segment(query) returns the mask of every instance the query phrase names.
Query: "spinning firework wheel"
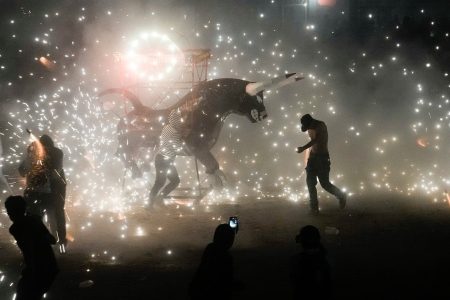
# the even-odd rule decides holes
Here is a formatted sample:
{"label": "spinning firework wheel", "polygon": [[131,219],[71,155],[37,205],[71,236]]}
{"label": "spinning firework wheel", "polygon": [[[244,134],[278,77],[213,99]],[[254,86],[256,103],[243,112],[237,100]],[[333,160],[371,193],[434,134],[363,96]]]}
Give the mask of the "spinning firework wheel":
{"label": "spinning firework wheel", "polygon": [[114,56],[115,60],[118,65],[118,71],[120,75],[120,86],[131,91],[137,95],[142,99],[151,98],[150,103],[144,103],[155,109],[161,109],[170,105],[177,101],[188,92],[199,84],[208,80],[208,67],[211,56],[211,49],[192,49],[178,50],[167,53],[153,49],[143,52],[129,54],[115,53]]}

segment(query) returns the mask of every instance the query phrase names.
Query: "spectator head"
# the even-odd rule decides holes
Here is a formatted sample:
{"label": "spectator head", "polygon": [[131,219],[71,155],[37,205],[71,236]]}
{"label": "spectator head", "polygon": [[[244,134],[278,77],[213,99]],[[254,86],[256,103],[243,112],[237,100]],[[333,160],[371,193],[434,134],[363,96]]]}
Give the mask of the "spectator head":
{"label": "spectator head", "polygon": [[309,249],[312,248],[316,248],[320,246],[320,235],[319,230],[315,227],[311,225],[307,225],[302,228],[301,229],[299,233],[296,237],[296,242],[301,244],[303,248]]}
{"label": "spectator head", "polygon": [[14,196],[10,196],[6,199],[5,203],[5,207],[7,211],[7,213],[11,220],[14,222],[19,219],[25,215],[26,207],[26,203],[23,197],[18,195]]}
{"label": "spectator head", "polygon": [[49,148],[54,147],[54,143],[51,137],[45,134],[41,136],[39,140],[41,143],[45,148]]}
{"label": "spectator head", "polygon": [[310,129],[311,124],[313,120],[312,116],[310,114],[306,114],[302,116],[300,120],[302,126],[301,127],[302,132],[304,132]]}
{"label": "spectator head", "polygon": [[235,231],[227,224],[220,224],[216,229],[214,234],[213,243],[217,245],[225,250],[226,250],[230,249],[233,244],[235,236]]}

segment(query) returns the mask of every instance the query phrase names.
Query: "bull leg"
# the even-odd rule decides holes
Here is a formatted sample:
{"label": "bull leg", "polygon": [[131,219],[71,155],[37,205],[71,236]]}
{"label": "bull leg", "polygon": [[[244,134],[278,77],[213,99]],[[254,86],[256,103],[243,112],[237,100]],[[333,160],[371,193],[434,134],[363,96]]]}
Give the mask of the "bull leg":
{"label": "bull leg", "polygon": [[194,153],[197,159],[205,166],[207,175],[208,174],[214,174],[218,169],[219,171],[219,165],[217,161],[210,151],[206,150],[202,150]]}
{"label": "bull leg", "polygon": [[217,161],[210,151],[206,150],[207,151],[200,151],[196,153],[195,154],[197,158],[206,168],[206,174],[208,174],[212,183],[213,188],[222,188],[224,184],[225,178],[225,176],[223,172],[219,169],[219,165]]}
{"label": "bull leg", "polygon": [[133,179],[137,178],[141,178],[143,175],[136,162],[133,158],[133,154],[137,151],[136,150],[132,145],[135,145],[134,141],[130,141],[128,138],[120,137],[119,138],[119,145],[116,154],[123,163],[126,169],[130,169],[132,174]]}

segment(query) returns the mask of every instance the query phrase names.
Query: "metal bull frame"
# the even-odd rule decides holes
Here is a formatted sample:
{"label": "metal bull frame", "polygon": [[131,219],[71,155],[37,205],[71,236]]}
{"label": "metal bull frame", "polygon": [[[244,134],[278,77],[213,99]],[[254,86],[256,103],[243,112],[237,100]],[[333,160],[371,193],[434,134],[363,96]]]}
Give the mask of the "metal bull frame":
{"label": "metal bull frame", "polygon": [[[180,93],[179,99],[199,84],[208,81],[208,67],[211,56],[211,49],[181,49],[184,59],[179,78],[174,80],[160,80],[148,82],[143,82],[137,79],[130,78],[125,72],[121,72],[121,85],[137,94],[139,97],[143,89],[162,89],[165,91],[185,91],[186,93]],[[194,158],[197,183],[197,195],[188,195],[188,197],[198,201],[204,197],[204,193],[209,189],[200,187],[200,180],[198,162],[197,157]],[[119,63],[122,70],[124,69],[123,62],[120,53],[114,54],[115,61]],[[155,52],[149,52],[144,55],[149,58],[158,59],[161,55]],[[162,103],[168,97],[165,95],[160,95],[155,104],[157,106]],[[186,195],[170,195],[165,198],[176,199],[185,199]],[[193,189],[189,188],[178,188],[177,190],[183,190],[187,193]],[[187,101],[185,105],[194,105],[196,101]],[[129,113],[126,104],[124,107],[125,113]]]}

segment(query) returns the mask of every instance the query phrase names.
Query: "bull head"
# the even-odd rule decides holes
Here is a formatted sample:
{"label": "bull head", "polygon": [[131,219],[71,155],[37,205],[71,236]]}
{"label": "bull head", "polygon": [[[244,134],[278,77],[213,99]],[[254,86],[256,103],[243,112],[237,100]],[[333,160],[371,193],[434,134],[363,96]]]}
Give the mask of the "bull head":
{"label": "bull head", "polygon": [[247,115],[251,122],[255,123],[261,121],[267,117],[267,113],[263,101],[263,91],[269,89],[276,89],[289,84],[303,79],[303,77],[297,76],[297,72],[284,75],[280,76],[267,81],[256,82],[248,83],[245,88],[246,95],[245,96],[244,101],[242,101],[239,111],[242,113]]}

